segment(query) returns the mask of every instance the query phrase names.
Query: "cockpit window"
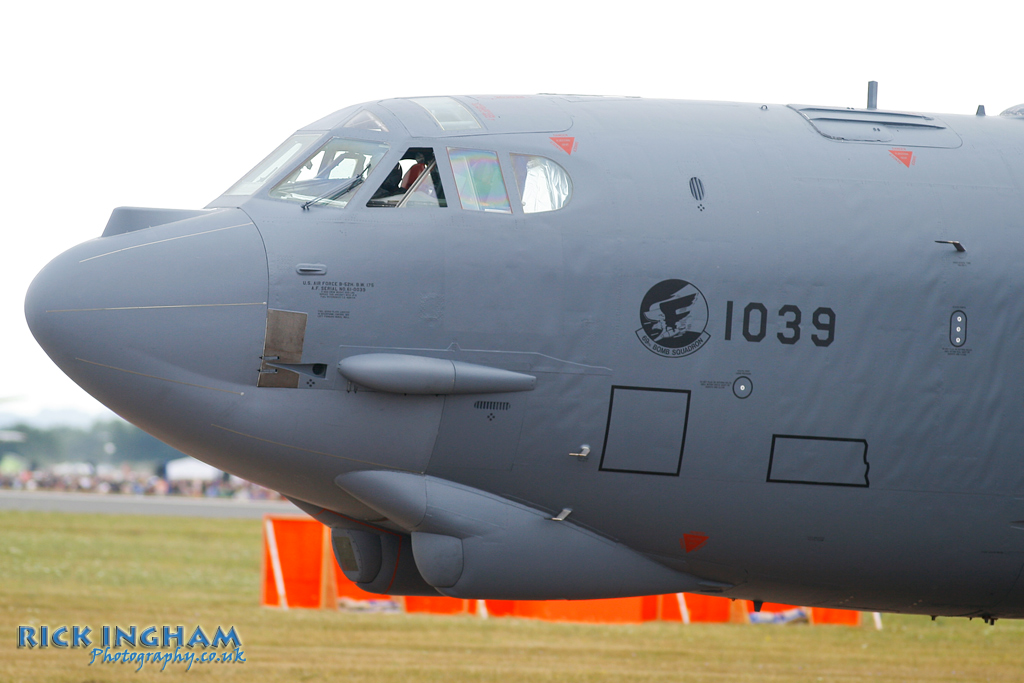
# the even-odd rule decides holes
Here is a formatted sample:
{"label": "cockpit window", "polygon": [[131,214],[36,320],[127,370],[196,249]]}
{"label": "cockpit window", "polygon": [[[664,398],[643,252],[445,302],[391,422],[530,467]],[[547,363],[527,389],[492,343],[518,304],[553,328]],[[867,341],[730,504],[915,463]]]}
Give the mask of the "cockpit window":
{"label": "cockpit window", "polygon": [[567,172],[557,163],[545,157],[512,153],[510,156],[524,212],[535,213],[557,210],[566,205],[572,195],[572,184]]}
{"label": "cockpit window", "polygon": [[242,178],[226,191],[224,195],[251,195],[261,188],[265,183],[279,171],[292,163],[300,154],[322,136],[318,134],[297,134],[289,138]]}
{"label": "cockpit window", "polygon": [[456,187],[463,209],[507,213],[512,213],[497,154],[491,151],[453,148],[448,148],[448,154],[456,184]]}
{"label": "cockpit window", "polygon": [[469,110],[455,99],[448,97],[425,97],[410,99],[425,109],[444,131],[452,131],[480,129],[481,125]]}
{"label": "cockpit window", "polygon": [[445,197],[433,150],[429,148],[409,148],[368,202],[367,207],[447,207]]}
{"label": "cockpit window", "polygon": [[363,109],[354,115],[343,127],[361,129],[382,132],[388,132],[388,128],[385,125],[378,117],[368,110]]}
{"label": "cockpit window", "polygon": [[305,208],[313,204],[324,204],[343,208],[357,189],[388,150],[389,146],[385,143],[337,138],[332,138],[290,174],[269,193],[271,197],[302,202]]}

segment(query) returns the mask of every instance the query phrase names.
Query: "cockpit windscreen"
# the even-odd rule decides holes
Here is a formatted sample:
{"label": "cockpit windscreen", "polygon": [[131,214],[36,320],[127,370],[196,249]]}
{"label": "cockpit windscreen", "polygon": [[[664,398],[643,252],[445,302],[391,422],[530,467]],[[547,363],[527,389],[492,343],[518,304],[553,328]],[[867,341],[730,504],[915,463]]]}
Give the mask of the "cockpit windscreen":
{"label": "cockpit windscreen", "polygon": [[261,188],[265,183],[279,171],[294,162],[295,158],[302,152],[320,138],[320,134],[297,134],[290,137],[241,179],[223,194],[237,196],[246,196],[251,195]]}
{"label": "cockpit windscreen", "polygon": [[314,204],[323,204],[343,208],[357,189],[388,150],[389,146],[385,143],[339,138],[332,138],[270,191],[269,195],[275,198],[303,202],[304,207]]}

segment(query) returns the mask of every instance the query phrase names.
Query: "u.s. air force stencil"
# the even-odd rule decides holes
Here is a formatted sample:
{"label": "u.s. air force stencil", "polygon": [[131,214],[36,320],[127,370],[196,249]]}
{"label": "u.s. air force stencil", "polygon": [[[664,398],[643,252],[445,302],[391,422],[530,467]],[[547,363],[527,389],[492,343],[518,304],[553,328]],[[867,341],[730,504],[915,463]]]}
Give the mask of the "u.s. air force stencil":
{"label": "u.s. air force stencil", "polygon": [[705,297],[694,285],[684,280],[671,279],[662,281],[650,288],[643,299],[640,308],[641,328],[636,331],[637,337],[651,351],[664,357],[682,357],[697,352],[711,337],[705,330],[708,320],[708,307]]}

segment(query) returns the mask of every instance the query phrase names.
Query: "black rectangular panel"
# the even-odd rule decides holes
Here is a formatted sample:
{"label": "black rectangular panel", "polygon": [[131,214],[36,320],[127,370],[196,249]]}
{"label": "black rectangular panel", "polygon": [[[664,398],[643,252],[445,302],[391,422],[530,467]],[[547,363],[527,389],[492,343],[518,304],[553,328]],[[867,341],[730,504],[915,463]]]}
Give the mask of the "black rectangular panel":
{"label": "black rectangular panel", "polygon": [[860,439],[834,438],[788,435],[773,435],[767,478],[767,482],[796,483],[841,486],[868,487],[867,441]]}
{"label": "black rectangular panel", "polygon": [[608,422],[600,467],[601,471],[610,471],[678,476],[684,447],[690,398],[690,391],[682,390],[612,386]]}

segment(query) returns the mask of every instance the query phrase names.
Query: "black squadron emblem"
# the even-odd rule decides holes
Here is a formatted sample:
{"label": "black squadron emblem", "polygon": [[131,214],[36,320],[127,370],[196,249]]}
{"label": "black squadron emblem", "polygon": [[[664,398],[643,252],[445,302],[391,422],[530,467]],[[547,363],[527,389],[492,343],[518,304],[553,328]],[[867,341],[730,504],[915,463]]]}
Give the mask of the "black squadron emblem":
{"label": "black squadron emblem", "polygon": [[640,308],[641,327],[636,333],[641,342],[651,351],[664,357],[682,357],[697,352],[711,337],[705,330],[708,319],[708,306],[703,294],[692,284],[683,280],[671,279],[662,281],[650,288],[644,298]]}

